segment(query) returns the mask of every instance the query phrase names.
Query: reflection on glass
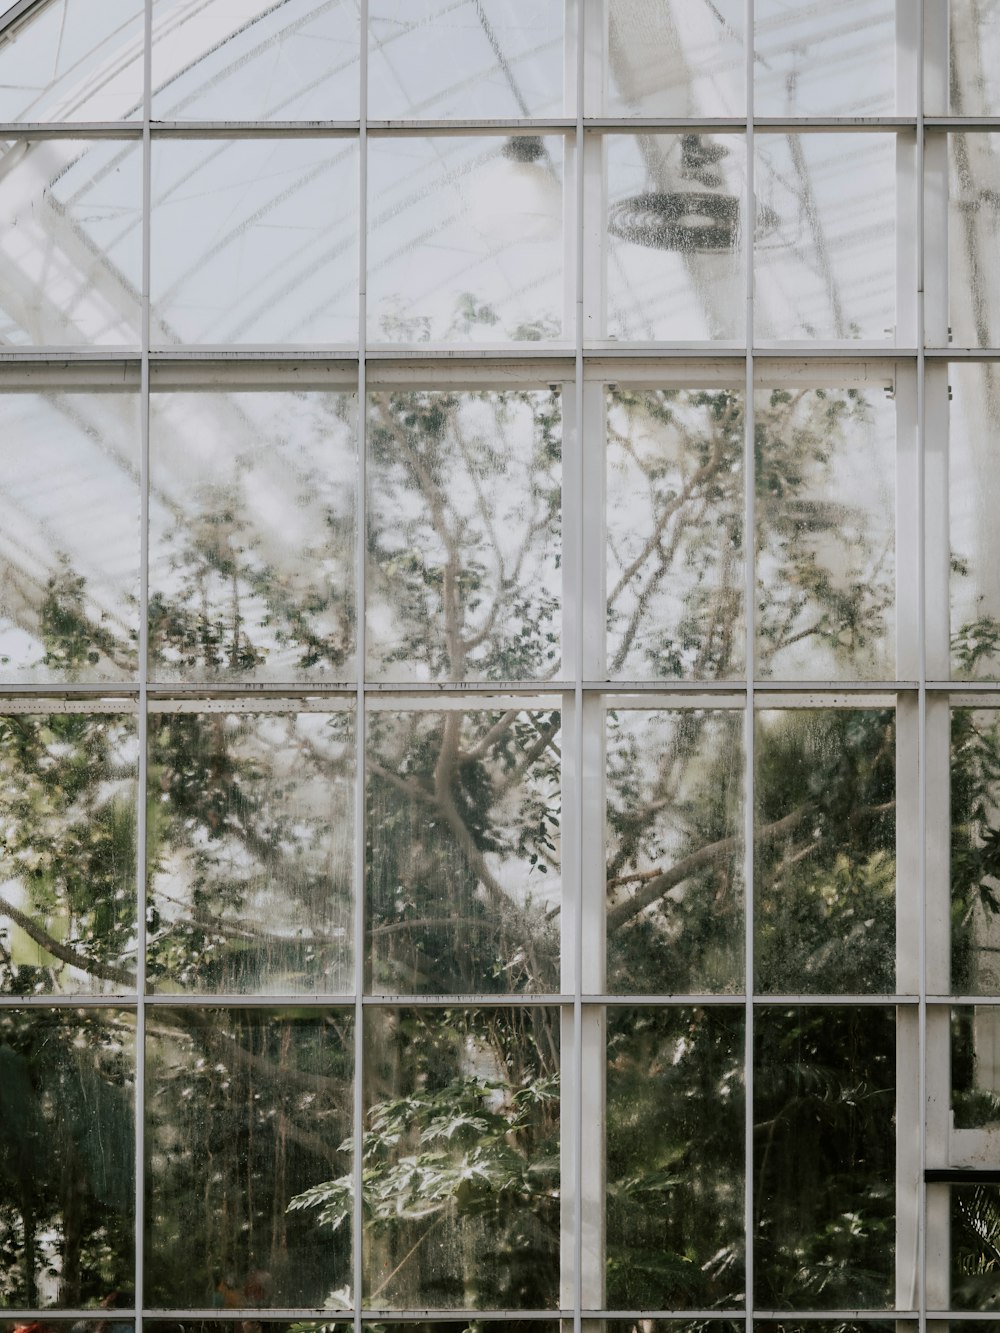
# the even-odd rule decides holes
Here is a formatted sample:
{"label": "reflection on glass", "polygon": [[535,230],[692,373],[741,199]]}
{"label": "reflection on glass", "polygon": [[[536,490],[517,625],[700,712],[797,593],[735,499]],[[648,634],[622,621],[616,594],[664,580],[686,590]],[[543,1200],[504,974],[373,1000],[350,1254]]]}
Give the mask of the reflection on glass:
{"label": "reflection on glass", "polygon": [[954,708],[951,713],[951,931],[951,990],[958,994],[985,995],[1000,992],[1000,772],[1000,712],[994,709]]}
{"label": "reflection on glass", "polygon": [[150,814],[147,841],[152,895],[148,915],[148,976],[157,990],[341,994],[353,987],[352,955],[354,727],[351,712],[296,712],[283,711],[154,713],[150,718]]}
{"label": "reflection on glass", "polygon": [[896,823],[895,808],[895,719],[893,710],[831,708],[827,709],[763,710],[757,714],[755,762],[755,874],[756,978],[758,989],[778,994],[805,993],[845,994],[890,993],[895,990]]}
{"label": "reflection on glass", "polygon": [[557,992],[559,979],[560,841],[560,713],[508,709],[504,711],[372,711],[367,721],[368,751],[366,923],[372,991],[379,993]]}
{"label": "reflection on glass", "polygon": [[515,135],[507,139],[458,135],[433,138],[374,138],[369,141],[368,336],[373,342],[497,342],[549,340],[563,336],[562,138]]}
{"label": "reflection on glass", "polygon": [[141,144],[106,141],[47,140],[0,143],[0,342],[14,346],[134,345],[139,343],[141,266]]}
{"label": "reflection on glass", "polygon": [[156,679],[345,680],[354,673],[355,619],[356,396],[349,393],[154,393],[150,406],[150,655]]}
{"label": "reflection on glass", "polygon": [[728,136],[646,134],[639,136],[608,135],[606,141],[608,202],[606,261],[607,335],[618,339],[688,341],[743,338],[745,330],[744,226],[742,221],[745,163],[745,138]]}
{"label": "reflection on glass", "polygon": [[47,993],[121,993],[135,990],[136,864],[138,746],[135,717],[94,714],[82,710],[0,716],[0,993],[27,995]]}
{"label": "reflection on glass", "polygon": [[896,1136],[895,1127],[896,1039],[894,1011],[889,1007],[758,1009],[754,1029],[754,1128],[755,1300],[763,1309],[884,1309],[893,1305],[894,1285]]}
{"label": "reflection on glass", "polygon": [[949,106],[932,108],[939,113],[945,111],[962,116],[990,116],[1000,114],[1000,5],[997,0],[949,0],[948,11],[949,58]]}
{"label": "reflection on glass", "polygon": [[479,119],[558,116],[563,114],[563,0],[369,0],[369,59],[368,114],[375,119]]}
{"label": "reflection on glass", "polygon": [[670,117],[739,116],[745,114],[745,0],[714,0],[711,5],[693,5],[684,0],[608,0],[608,78],[605,98],[607,114]]}
{"label": "reflection on glass", "polygon": [[995,271],[994,258],[1000,238],[1000,134],[953,134],[948,136],[949,160],[949,215],[948,238],[949,262],[949,323],[951,339],[957,346],[995,346],[1000,340],[1000,282]]}
{"label": "reflection on glass", "polygon": [[957,679],[996,678],[1000,670],[1000,525],[995,521],[1000,500],[1000,475],[995,464],[1000,440],[1000,386],[996,364],[952,362],[947,366],[950,389],[948,447],[950,562],[950,619],[952,678]]}
{"label": "reflection on glass", "polygon": [[743,714],[692,710],[619,710],[608,714],[606,739],[607,923],[609,990],[620,993],[683,994],[740,989],[743,972]]}
{"label": "reflection on glass", "polygon": [[743,1011],[728,1009],[636,1009],[615,1007],[607,1010],[607,1305],[616,1309],[709,1308],[742,1303],[744,1288],[744,1156]]}
{"label": "reflection on glass", "polygon": [[327,1186],[349,1191],[352,1170],[351,1119],[354,1054],[353,1012],[343,1009],[159,1009],[147,1024],[145,1280],[148,1304],[160,1308],[343,1308],[351,1302],[351,1226],[328,1229],[310,1205],[313,1190]]}
{"label": "reflection on glass", "polygon": [[763,116],[875,116],[892,114],[895,106],[895,71],[896,55],[895,0],[837,0],[837,4],[819,5],[813,0],[755,0],[755,114]]}
{"label": "reflection on glass", "polygon": [[756,476],[756,643],[758,677],[782,680],[892,679],[895,675],[895,407],[882,389],[814,389],[802,386],[758,391],[755,398]]}
{"label": "reflection on glass", "polygon": [[728,389],[635,391],[613,386],[606,393],[607,676],[635,680],[667,678],[706,679],[734,677],[743,670],[745,636],[743,610],[743,484],[744,422],[743,395]]}
{"label": "reflection on glass", "polygon": [[0,394],[0,680],[9,681],[112,681],[134,679],[137,666],[140,527],[139,466],[140,442],[139,399],[135,393],[82,393],[53,390],[43,393]]}
{"label": "reflection on glass", "polygon": [[94,4],[92,0],[56,0],[30,6],[23,20],[8,26],[2,24],[14,1],[10,0],[0,7],[0,26],[5,40],[0,40],[0,122],[109,121],[141,117],[143,94],[143,0],[117,0],[113,3]]}
{"label": "reflection on glass", "polygon": [[152,341],[154,345],[177,343],[302,344],[355,342],[357,335],[357,143],[338,138],[294,138],[287,139],[157,140],[152,149],[151,270]]}
{"label": "reflection on glass", "polygon": [[[557,1305],[560,1264],[559,1010],[526,1007],[482,1010],[368,1008],[365,1017],[365,1214],[363,1303],[368,1309],[551,1309]],[[349,1199],[330,1182],[325,1196],[314,1190],[313,1205],[327,1225],[349,1224]]]}
{"label": "reflection on glass", "polygon": [[[1000,1244],[1000,1187],[996,1183],[954,1185],[950,1186],[950,1287],[951,1307],[959,1311],[1000,1310],[1000,1293],[996,1282],[997,1249]],[[962,1328],[979,1333],[994,1333],[997,1326],[993,1323],[962,1321]]]}
{"label": "reflection on glass", "polygon": [[417,391],[372,394],[368,410],[369,555],[367,637],[369,671],[375,678],[403,680],[523,679],[553,677],[561,661],[561,404],[558,392],[518,390],[507,392],[454,393]]}
{"label": "reflection on glass", "polygon": [[345,0],[222,0],[152,0],[152,115],[154,120],[264,121],[325,120],[358,120],[359,111],[359,27],[356,5]]}
{"label": "reflection on glass", "polygon": [[756,171],[757,218],[754,242],[756,335],[763,339],[892,341],[896,331],[896,262],[895,211],[896,139],[892,134],[758,134]]}
{"label": "reflection on glass", "polygon": [[0,1008],[0,1253],[0,1308],[86,1308],[130,1305],[133,1300],[134,1228],[134,1016],[116,1010],[26,1009]]}

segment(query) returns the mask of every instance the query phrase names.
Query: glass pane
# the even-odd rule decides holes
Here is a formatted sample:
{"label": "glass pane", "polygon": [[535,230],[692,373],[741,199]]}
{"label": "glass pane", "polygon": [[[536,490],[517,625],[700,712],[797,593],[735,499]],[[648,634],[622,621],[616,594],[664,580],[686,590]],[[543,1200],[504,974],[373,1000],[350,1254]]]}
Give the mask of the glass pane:
{"label": "glass pane", "polygon": [[138,749],[136,717],[90,715],[81,710],[0,716],[0,992],[21,995],[91,993],[118,994],[135,990],[136,906],[136,841]]}
{"label": "glass pane", "polygon": [[563,116],[563,0],[369,0],[369,116],[380,119],[479,119]]}
{"label": "glass pane", "polygon": [[134,1260],[134,1098],[135,1016],[115,1010],[0,1009],[0,1240],[0,1306],[11,1308],[90,1308],[105,1304],[127,1306],[134,1301],[132,1279]]}
{"label": "glass pane", "polygon": [[145,1279],[147,1304],[156,1307],[302,1307],[342,1309],[351,1303],[351,1226],[330,1230],[311,1209],[311,1197],[332,1175],[339,1190],[348,1190],[352,1169],[351,1125],[354,1025],[350,1010],[159,1009],[147,1030],[147,1054]]}
{"label": "glass pane", "polygon": [[607,1306],[617,1309],[707,1308],[742,1304],[744,1289],[744,1157],[745,1137],[743,1012],[729,1009],[626,1009],[608,1008],[607,1125]]}
{"label": "glass pane", "polygon": [[1000,992],[1000,712],[993,709],[953,709],[951,715],[951,931],[951,989],[955,994],[982,995]]}
{"label": "glass pane", "polygon": [[632,994],[688,994],[741,989],[743,973],[743,773],[742,712],[619,710],[608,713],[606,737],[606,789],[608,986],[612,992]]}
{"label": "glass pane", "polygon": [[894,340],[896,317],[896,139],[892,134],[759,134],[756,139],[755,328],[759,338],[794,340],[867,340],[882,343]]}
{"label": "glass pane", "polygon": [[[1000,1294],[996,1283],[997,1250],[1000,1245],[1000,1185],[984,1183],[950,1186],[950,1231],[951,1305],[956,1310],[1000,1310]],[[994,1329],[996,1325],[977,1322],[970,1324],[963,1320],[961,1328],[981,1333]]]}
{"label": "glass pane", "polygon": [[745,138],[732,136],[646,134],[641,136],[608,135],[605,139],[608,199],[606,254],[607,336],[628,341],[730,339],[742,340],[745,335],[745,272],[743,210],[745,163]]}
{"label": "glass pane", "polygon": [[950,617],[952,674],[953,679],[996,678],[1000,672],[1000,525],[995,521],[1000,501],[1000,475],[995,464],[1000,443],[1000,385],[997,366],[992,363],[951,363],[947,366],[950,389],[948,448],[951,612]]}
{"label": "glass pane", "polygon": [[154,0],[152,14],[152,115],[155,120],[261,121],[324,120],[357,120],[359,115],[359,26],[356,5],[347,0],[214,0],[192,5],[189,0]]}
{"label": "glass pane", "polygon": [[44,393],[0,394],[0,681],[114,681],[134,679],[137,667],[140,524],[139,466],[140,450],[139,396],[133,393],[77,393],[54,390]]}
{"label": "glass pane", "polygon": [[896,1034],[893,1009],[869,1006],[862,1008],[806,1008],[757,1011],[754,1035],[755,1296],[758,1305],[766,1309],[875,1309],[892,1307],[894,1290],[896,1135],[895,1128]]}
{"label": "glass pane", "polygon": [[632,680],[733,678],[743,670],[745,642],[743,516],[744,396],[727,388],[638,391],[609,385],[606,400],[606,596],[608,677]]}
{"label": "glass pane", "polygon": [[948,136],[949,158],[949,321],[951,341],[957,346],[994,346],[1000,343],[1000,284],[993,261],[1000,238],[1000,134],[954,134]]}
{"label": "glass pane", "polygon": [[[1000,1009],[993,1005],[955,1006],[951,1010],[951,1130],[989,1130],[991,1138],[1000,1126]],[[996,1239],[1000,1242],[1000,1214],[995,1223]]]}
{"label": "glass pane", "polygon": [[[364,1305],[370,1309],[552,1309],[558,1304],[560,1212],[559,1011],[554,1008],[494,1008],[483,1011],[447,1009],[366,1009],[365,1058],[366,1083]],[[350,1201],[328,1187],[329,1195],[313,1200],[329,1224],[345,1217]]]}
{"label": "glass pane", "polygon": [[895,105],[895,0],[836,0],[835,4],[819,5],[813,0],[755,0],[755,114],[763,116],[867,116],[892,115]]}
{"label": "glass pane", "polygon": [[356,142],[326,138],[292,138],[276,140],[156,140],[152,152],[151,270],[152,342],[156,345],[176,343],[270,343],[303,344],[355,342],[357,335],[357,217],[358,155]]}
{"label": "glass pane", "polygon": [[988,116],[1000,114],[1000,5],[997,0],[949,0],[949,113],[963,116]]}
{"label": "glass pane", "polygon": [[285,994],[318,992],[340,994],[352,989],[353,886],[354,732],[352,712],[296,712],[283,705],[280,712],[160,712],[150,717],[150,813],[147,837],[152,899],[148,914],[148,976],[154,989]]}
{"label": "glass pane", "polygon": [[693,5],[686,0],[608,0],[608,77],[605,98],[607,114],[670,117],[740,116],[745,114],[745,0],[713,0],[713,4]]}
{"label": "glass pane", "polygon": [[368,411],[368,562],[367,648],[370,677],[391,680],[543,679],[557,674],[561,659],[561,399],[557,390],[459,393],[418,391],[371,394]]}
{"label": "glass pane", "polygon": [[457,136],[438,137],[374,138],[369,141],[368,333],[372,342],[501,342],[550,340],[563,335],[562,138],[519,136],[508,138]]}
{"label": "glass pane", "polygon": [[895,721],[893,709],[826,709],[762,710],[756,718],[755,785],[755,962],[757,988],[773,993],[892,993],[895,989],[896,840]]}
{"label": "glass pane", "polygon": [[54,0],[30,7],[23,20],[4,30],[0,51],[0,122],[93,122],[141,118],[143,94],[143,0],[123,0],[95,5],[92,0]]}
{"label": "glass pane", "polygon": [[755,396],[757,597],[756,616],[757,676],[780,680],[830,680],[891,679],[895,677],[895,429],[895,406],[881,387],[815,389],[791,385],[786,389],[759,390]]}
{"label": "glass pane", "polygon": [[372,711],[368,717],[367,810],[369,851],[366,915],[371,990],[377,993],[555,993],[559,989],[560,833],[560,713],[511,710],[503,711]]}
{"label": "glass pane", "polygon": [[13,346],[138,345],[140,335],[141,237],[141,144],[98,141],[47,140],[0,143],[0,341]]}
{"label": "glass pane", "polygon": [[150,405],[150,655],[156,679],[215,680],[346,680],[355,673],[355,512],[357,501],[356,394],[300,393],[154,393]]}

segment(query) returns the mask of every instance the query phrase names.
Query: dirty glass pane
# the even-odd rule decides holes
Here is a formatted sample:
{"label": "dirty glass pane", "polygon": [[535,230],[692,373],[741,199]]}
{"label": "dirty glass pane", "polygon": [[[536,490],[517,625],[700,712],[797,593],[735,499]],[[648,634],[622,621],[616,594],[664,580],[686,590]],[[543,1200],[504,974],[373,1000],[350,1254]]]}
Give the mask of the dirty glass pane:
{"label": "dirty glass pane", "polygon": [[755,960],[757,989],[774,993],[892,993],[895,989],[896,847],[895,720],[893,709],[827,709],[760,710],[756,718],[755,781]]}
{"label": "dirty glass pane", "polygon": [[367,802],[368,854],[366,913],[370,989],[376,993],[555,993],[559,987],[560,835],[560,713],[511,710],[371,711],[368,718]]}
{"label": "dirty glass pane", "polygon": [[97,5],[87,0],[52,0],[33,6],[23,20],[5,29],[0,47],[0,121],[59,122],[133,119],[142,116],[143,83],[142,43],[143,37],[143,0],[123,0]]}
{"label": "dirty glass pane", "polygon": [[839,0],[833,4],[817,4],[815,0],[755,0],[755,114],[762,116],[867,116],[892,115],[895,105],[895,0]]}
{"label": "dirty glass pane", "polygon": [[356,4],[347,0],[206,0],[152,0],[152,114],[154,120],[262,121],[358,120],[359,113],[359,24]]}
{"label": "dirty glass pane", "polygon": [[288,345],[355,342],[357,337],[357,221],[358,153],[356,141],[324,138],[155,141],[152,149],[151,277],[151,343],[283,343]]}
{"label": "dirty glass pane", "polygon": [[1000,670],[1000,524],[996,523],[1000,497],[1000,472],[995,464],[1000,440],[1000,384],[996,363],[951,363],[947,366],[950,392],[948,446],[950,565],[950,620],[952,675],[954,679],[996,678]]}
{"label": "dirty glass pane", "polygon": [[[951,1009],[951,1149],[954,1154],[956,1132],[986,1130],[994,1135],[1000,1125],[1000,1069],[997,1058],[1000,1051],[1000,1007],[992,1005],[956,1006]],[[996,1224],[996,1234],[1000,1240],[1000,1217]],[[959,1148],[958,1157],[964,1156]]]}
{"label": "dirty glass pane", "polygon": [[756,335],[762,339],[866,340],[882,343],[894,340],[896,319],[896,138],[892,134],[757,134],[755,180],[757,215],[754,242]]}
{"label": "dirty glass pane", "polygon": [[134,1299],[134,1102],[135,1020],[132,1014],[112,1009],[93,1010],[0,1008],[0,1253],[0,1306],[10,1308],[93,1308],[106,1302],[127,1307]]}
{"label": "dirty glass pane", "polygon": [[[996,1252],[1000,1236],[1000,1186],[995,1183],[951,1185],[949,1189],[950,1207],[950,1292],[952,1308],[959,1311],[1000,1310],[1000,1294],[996,1281]],[[997,1324],[962,1321],[962,1328],[979,1333],[993,1333]]]}
{"label": "dirty glass pane", "polygon": [[745,655],[743,513],[744,395],[729,388],[636,390],[609,385],[606,398],[606,572],[607,672],[609,679],[729,679],[742,673]]}
{"label": "dirty glass pane", "polygon": [[617,1309],[705,1309],[742,1303],[744,1291],[744,1013],[736,1009],[620,1008],[608,1008],[606,1097],[607,1151],[607,1306]]}
{"label": "dirty glass pane", "polygon": [[369,54],[368,115],[377,119],[479,119],[572,115],[562,107],[564,0],[369,0]]}
{"label": "dirty glass pane", "polygon": [[149,718],[150,808],[147,861],[152,894],[147,917],[147,971],[152,989],[226,993],[343,993],[353,988],[352,939],[353,881],[354,731],[352,712],[298,712],[276,701],[272,711],[156,712]]}
{"label": "dirty glass pane", "polygon": [[895,1127],[896,1039],[894,1011],[888,1007],[757,1009],[754,1033],[754,1097],[755,1299],[764,1309],[883,1309],[893,1306],[894,1286],[896,1135]]}
{"label": "dirty glass pane", "polygon": [[53,390],[42,393],[9,393],[0,396],[0,680],[20,682],[134,680],[137,665],[140,523],[139,469],[140,441],[139,396],[135,393],[82,393]]}
{"label": "dirty glass pane", "polygon": [[137,345],[140,331],[141,241],[141,143],[106,141],[47,140],[0,143],[0,341],[15,347]]}
{"label": "dirty glass pane", "polygon": [[712,4],[695,5],[683,0],[608,0],[608,75],[605,99],[607,114],[670,117],[740,116],[745,114],[745,0],[713,0]]}
{"label": "dirty glass pane", "polygon": [[951,943],[951,990],[957,994],[986,995],[1000,992],[1000,833],[1000,711],[989,709],[954,708],[951,713]]}
{"label": "dirty glass pane", "polygon": [[[949,96],[947,112],[961,116],[990,116],[1000,114],[1000,5],[997,0],[949,0],[948,13],[949,57]],[[945,108],[933,108],[940,112]]]}
{"label": "dirty glass pane", "polygon": [[[560,1020],[557,1008],[501,1007],[486,1010],[372,1007],[365,1010],[365,1162],[364,1307],[393,1309],[552,1309],[558,1305],[560,1265],[560,1132],[559,1083]],[[347,1202],[338,1196],[324,1203],[329,1215],[336,1217]]]}
{"label": "dirty glass pane", "polygon": [[354,1054],[354,1014],[348,1009],[159,1009],[147,1027],[147,1057],[145,1273],[147,1303],[157,1308],[342,1307],[351,1303],[351,1226],[330,1232],[313,1200],[324,1189],[343,1192],[352,1172],[351,1119]]}
{"label": "dirty glass pane", "polygon": [[1000,233],[1000,134],[954,134],[948,136],[949,158],[949,196],[948,257],[949,323],[952,343],[960,347],[996,346],[1000,341],[1000,282],[995,271],[994,258]]}
{"label": "dirty glass pane", "polygon": [[837,680],[895,678],[895,453],[895,406],[881,385],[858,388],[811,388],[804,385],[757,391],[755,398],[756,474],[756,644],[758,677],[785,680]]}
{"label": "dirty glass pane", "polygon": [[606,735],[607,949],[609,990],[616,993],[683,994],[741,989],[743,972],[743,716],[741,712],[621,708],[607,714]]}
{"label": "dirty glass pane", "polygon": [[539,679],[557,674],[561,659],[561,397],[556,389],[452,393],[420,390],[374,393],[368,401],[368,517],[367,648],[370,677],[391,680]]}
{"label": "dirty glass pane", "polygon": [[563,336],[563,209],[562,175],[563,141],[561,137],[514,136],[507,138],[456,135],[441,137],[372,138],[369,142],[368,335],[373,342],[422,342],[491,343],[550,340]]}
{"label": "dirty glass pane", "polygon": [[155,679],[214,680],[345,680],[355,674],[355,623],[356,395],[344,393],[255,393],[168,393],[152,395],[150,409],[150,658]]}
{"label": "dirty glass pane", "polygon": [[606,257],[606,336],[629,341],[743,340],[745,333],[745,228],[742,220],[745,168],[745,140],[742,136],[650,134],[637,136],[609,135],[605,138],[608,198]]}
{"label": "dirty glass pane", "polygon": [[0,993],[22,995],[92,993],[118,994],[135,990],[136,904],[136,839],[138,755],[137,722],[134,716],[58,710],[43,713],[0,715]]}

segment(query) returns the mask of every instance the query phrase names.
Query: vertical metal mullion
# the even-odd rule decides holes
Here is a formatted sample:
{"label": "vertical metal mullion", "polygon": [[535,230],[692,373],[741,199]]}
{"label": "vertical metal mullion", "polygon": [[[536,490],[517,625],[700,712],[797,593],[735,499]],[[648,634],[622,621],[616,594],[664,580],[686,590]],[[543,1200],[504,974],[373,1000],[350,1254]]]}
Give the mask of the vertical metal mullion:
{"label": "vertical metal mullion", "polygon": [[927,1322],[927,1295],[926,1268],[927,1220],[925,1173],[927,1162],[927,908],[927,761],[926,528],[925,417],[926,390],[925,265],[924,111],[925,55],[925,0],[917,0],[916,144],[917,215],[916,219],[917,473],[917,607],[918,683],[917,749],[918,761],[918,1029],[917,1033],[919,1174],[917,1210],[917,1302],[919,1333],[925,1333]]}
{"label": "vertical metal mullion", "polygon": [[754,777],[755,569],[754,333],[754,238],[756,215],[755,203],[754,76],[754,0],[745,0],[746,145],[745,264],[746,323],[744,476],[745,610],[745,655],[746,689],[744,731],[745,766],[744,853],[745,934],[744,949],[745,1032],[744,1045],[745,1119],[744,1169],[745,1175],[744,1221],[745,1235],[745,1304],[747,1333],[752,1333],[754,1306],[754,1133],[754,949]]}
{"label": "vertical metal mullion", "polygon": [[151,88],[152,0],[145,0],[143,46],[142,202],[141,209],[142,244],[140,382],[140,565],[138,665],[139,677],[137,729],[138,743],[138,807],[136,815],[136,942],[135,1119],[134,1135],[135,1167],[134,1224],[135,1265],[134,1296],[137,1333],[142,1333],[144,1307],[145,1097],[146,912],[149,645],[148,636],[148,588],[150,309],[151,151]]}
{"label": "vertical metal mullion", "polygon": [[364,1270],[363,1259],[363,1157],[364,1117],[363,1010],[365,947],[364,921],[366,828],[365,823],[365,753],[366,731],[365,702],[366,659],[365,613],[366,595],[367,499],[366,459],[367,225],[368,0],[359,0],[360,41],[359,46],[358,301],[357,462],[357,495],[355,543],[356,577],[355,633],[356,647],[355,767],[354,926],[354,999],[353,1194],[352,1235],[354,1333],[360,1333]]}
{"label": "vertical metal mullion", "polygon": [[575,288],[574,372],[575,446],[577,451],[576,492],[569,500],[576,510],[574,559],[575,563],[576,641],[573,646],[574,666],[574,760],[577,770],[574,786],[575,804],[576,883],[572,887],[577,899],[573,919],[573,1030],[572,1083],[574,1098],[571,1120],[574,1204],[573,1251],[573,1333],[581,1333],[583,1298],[583,1002],[583,804],[583,678],[585,645],[583,603],[585,588],[583,573],[584,547],[585,450],[584,403],[584,170],[584,100],[586,0],[577,0],[575,18],[575,119],[575,148],[576,162],[573,231],[575,242],[574,284]]}

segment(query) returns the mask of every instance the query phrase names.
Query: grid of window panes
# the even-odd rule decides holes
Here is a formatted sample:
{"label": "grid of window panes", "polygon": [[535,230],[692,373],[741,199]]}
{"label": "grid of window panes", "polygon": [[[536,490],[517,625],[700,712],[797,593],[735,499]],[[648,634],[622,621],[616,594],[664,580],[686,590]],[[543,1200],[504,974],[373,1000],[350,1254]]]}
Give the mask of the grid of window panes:
{"label": "grid of window panes", "polygon": [[870,1333],[988,1319],[1000,1306],[1000,284],[1000,0],[12,0],[0,19],[0,1330],[262,1333],[549,1333],[599,1324],[611,1333]]}

